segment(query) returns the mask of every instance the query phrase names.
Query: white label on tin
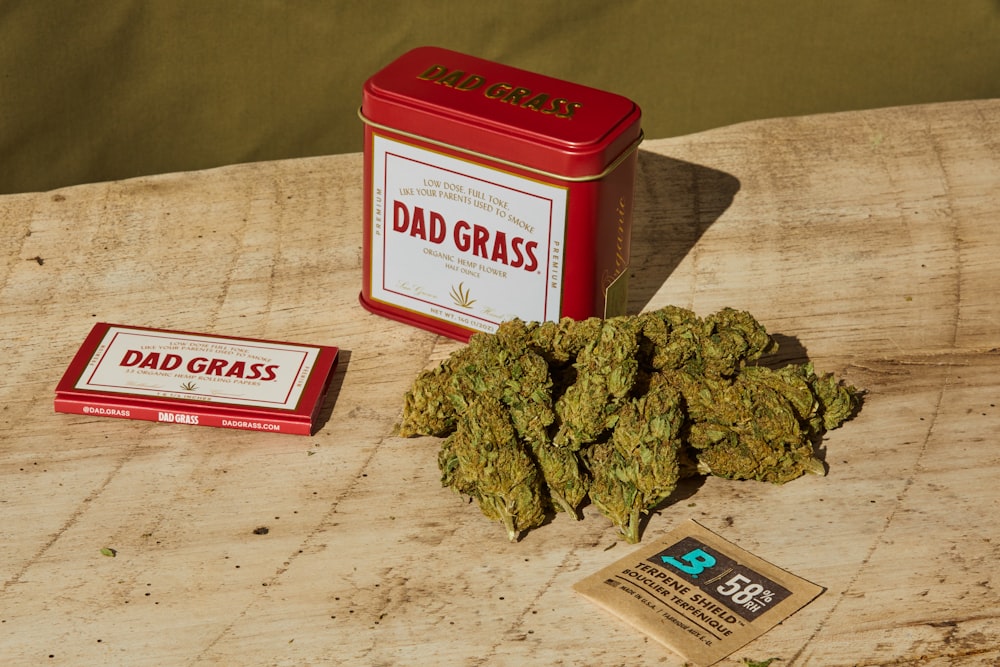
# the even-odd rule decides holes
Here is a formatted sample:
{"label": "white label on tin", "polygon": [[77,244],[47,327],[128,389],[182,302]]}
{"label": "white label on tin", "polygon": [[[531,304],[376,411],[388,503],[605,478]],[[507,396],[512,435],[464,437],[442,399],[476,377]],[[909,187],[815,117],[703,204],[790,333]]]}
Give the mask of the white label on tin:
{"label": "white label on tin", "polygon": [[319,348],[301,345],[238,340],[222,337],[110,327],[100,342],[76,384],[75,389],[163,398],[176,398],[245,406],[295,410],[319,352]]}
{"label": "white label on tin", "polygon": [[541,182],[383,137],[375,133],[372,146],[373,181],[371,203],[371,299],[474,330],[493,332],[500,322],[516,317],[528,321],[558,320],[560,316],[563,256],[566,224],[567,188]]}

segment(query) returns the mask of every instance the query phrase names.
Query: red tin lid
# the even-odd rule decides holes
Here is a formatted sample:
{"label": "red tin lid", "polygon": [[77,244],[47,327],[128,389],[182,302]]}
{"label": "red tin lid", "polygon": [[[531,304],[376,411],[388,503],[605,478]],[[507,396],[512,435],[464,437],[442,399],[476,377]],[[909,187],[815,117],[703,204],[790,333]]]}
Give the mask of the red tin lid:
{"label": "red tin lid", "polygon": [[550,175],[579,181],[597,178],[641,141],[639,106],[623,96],[436,47],[420,47],[407,52],[368,79],[363,89],[362,119],[374,127],[422,139],[474,155],[493,158]]}

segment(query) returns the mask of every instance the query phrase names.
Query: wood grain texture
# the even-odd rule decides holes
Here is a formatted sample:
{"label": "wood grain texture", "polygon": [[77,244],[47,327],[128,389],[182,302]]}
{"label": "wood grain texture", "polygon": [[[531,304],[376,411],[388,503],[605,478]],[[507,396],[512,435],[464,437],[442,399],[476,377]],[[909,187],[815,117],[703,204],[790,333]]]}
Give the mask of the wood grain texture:
{"label": "wood grain texture", "polygon": [[[608,523],[589,507],[579,523],[561,515],[513,545],[465,499],[440,487],[435,438],[393,438],[403,393],[419,371],[447,355],[458,344],[366,312],[358,304],[361,268],[361,156],[357,154],[236,166],[0,197],[0,519],[0,653],[9,665],[682,665],[684,661],[573,594],[571,584],[629,552]],[[692,517],[743,547],[827,588],[813,603],[721,664],[777,657],[783,667],[798,665],[995,665],[1000,659],[999,531],[1000,467],[1000,99],[770,120],[644,143],[639,156],[630,299],[632,312],[673,303],[706,314],[727,305],[751,311],[781,340],[783,359],[806,360],[869,391],[861,414],[822,443],[830,474],[778,486],[711,479],[688,482],[645,526],[647,540]],[[344,352],[324,428],[307,438],[54,414],[53,387],[96,320],[339,346]]]}

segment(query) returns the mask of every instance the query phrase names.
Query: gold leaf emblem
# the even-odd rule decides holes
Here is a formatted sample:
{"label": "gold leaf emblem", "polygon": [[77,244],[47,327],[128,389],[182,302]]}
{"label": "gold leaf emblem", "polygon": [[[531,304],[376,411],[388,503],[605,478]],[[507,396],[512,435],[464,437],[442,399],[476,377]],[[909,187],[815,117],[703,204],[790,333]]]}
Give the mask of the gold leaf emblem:
{"label": "gold leaf emblem", "polygon": [[464,282],[460,282],[458,285],[453,287],[450,293],[450,297],[457,306],[465,308],[469,308],[474,304],[476,300],[470,298],[471,295],[469,290],[464,287]]}
{"label": "gold leaf emblem", "polygon": [[181,389],[185,391],[193,391],[197,389],[197,385],[193,382],[186,382],[181,384]]}

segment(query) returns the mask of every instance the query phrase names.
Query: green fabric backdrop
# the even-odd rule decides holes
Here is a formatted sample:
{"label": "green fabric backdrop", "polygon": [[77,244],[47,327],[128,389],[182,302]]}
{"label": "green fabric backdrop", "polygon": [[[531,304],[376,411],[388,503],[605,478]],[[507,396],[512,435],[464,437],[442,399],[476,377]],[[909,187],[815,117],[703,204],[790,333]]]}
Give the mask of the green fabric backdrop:
{"label": "green fabric backdrop", "polygon": [[552,0],[386,2],[342,0],[4,0],[0,6],[0,193],[49,189],[66,185],[249,161],[360,151],[362,127],[356,116],[363,81],[378,68],[414,45],[435,44],[625,94],[642,105],[647,138],[666,137],[757,118],[957,99],[1000,97],[1000,1],[992,0]]}

